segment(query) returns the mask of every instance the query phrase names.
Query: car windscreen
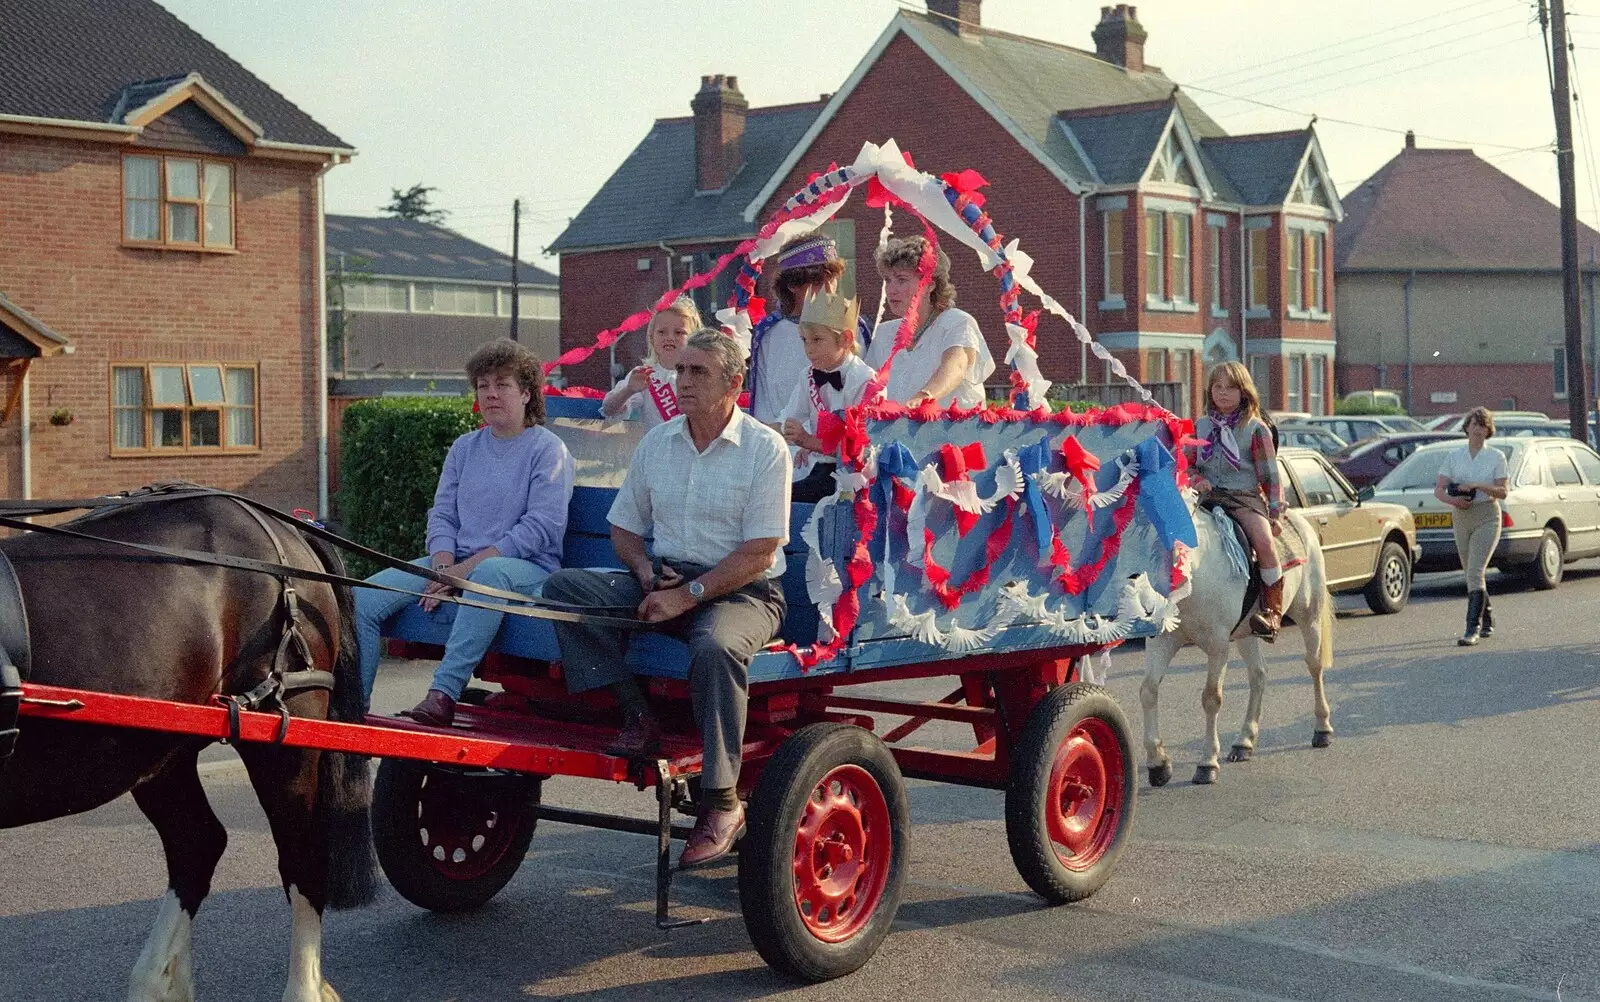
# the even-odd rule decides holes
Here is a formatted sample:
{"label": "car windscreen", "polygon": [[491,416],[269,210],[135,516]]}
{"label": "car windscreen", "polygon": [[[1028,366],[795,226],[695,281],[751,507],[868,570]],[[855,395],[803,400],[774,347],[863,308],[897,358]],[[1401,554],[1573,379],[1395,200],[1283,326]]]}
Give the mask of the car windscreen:
{"label": "car windscreen", "polygon": [[[1377,491],[1386,491],[1433,488],[1445,459],[1457,445],[1420,448],[1400,463],[1377,484]],[[1512,445],[1492,442],[1490,444],[1502,451],[1511,462],[1515,460],[1515,451]]]}
{"label": "car windscreen", "polygon": [[1394,431],[1421,431],[1426,429],[1422,423],[1412,418],[1404,416],[1387,416],[1382,419],[1383,424]]}

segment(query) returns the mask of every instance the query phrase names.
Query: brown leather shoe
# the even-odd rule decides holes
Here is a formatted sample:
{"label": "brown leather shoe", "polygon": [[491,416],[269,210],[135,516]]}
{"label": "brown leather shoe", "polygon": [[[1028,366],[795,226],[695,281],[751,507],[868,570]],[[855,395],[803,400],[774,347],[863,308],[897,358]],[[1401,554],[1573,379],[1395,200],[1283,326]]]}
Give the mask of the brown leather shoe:
{"label": "brown leather shoe", "polygon": [[409,715],[417,722],[434,726],[447,727],[452,724],[456,707],[456,700],[439,690],[430,689],[425,698],[410,711]]}
{"label": "brown leather shoe", "polygon": [[661,729],[655,718],[647,712],[633,712],[625,715],[624,724],[614,741],[606,749],[608,754],[633,759],[650,759],[660,756]]}
{"label": "brown leather shoe", "polygon": [[708,865],[721,859],[731,851],[734,845],[746,832],[745,808],[741,804],[732,810],[716,810],[704,807],[679,858],[678,869],[686,869]]}

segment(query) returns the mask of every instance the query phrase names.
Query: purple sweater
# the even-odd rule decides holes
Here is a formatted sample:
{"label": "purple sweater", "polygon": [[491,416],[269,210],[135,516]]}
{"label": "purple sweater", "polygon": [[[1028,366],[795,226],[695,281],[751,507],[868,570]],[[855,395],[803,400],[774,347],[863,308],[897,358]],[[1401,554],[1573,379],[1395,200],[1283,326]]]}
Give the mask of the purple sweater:
{"label": "purple sweater", "polygon": [[575,474],[574,463],[564,443],[546,428],[535,425],[513,439],[496,439],[487,426],[461,436],[449,448],[427,524],[427,553],[450,551],[460,560],[492,545],[503,555],[527,560],[551,572],[559,568]]}

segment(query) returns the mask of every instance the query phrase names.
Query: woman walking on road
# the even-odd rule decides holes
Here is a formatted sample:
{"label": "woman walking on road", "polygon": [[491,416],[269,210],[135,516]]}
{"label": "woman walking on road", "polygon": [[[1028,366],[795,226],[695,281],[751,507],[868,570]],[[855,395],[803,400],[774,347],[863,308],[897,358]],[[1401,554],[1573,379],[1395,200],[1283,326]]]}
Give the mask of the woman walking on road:
{"label": "woman walking on road", "polygon": [[1466,579],[1468,595],[1466,629],[1457,644],[1468,647],[1493,634],[1492,614],[1485,584],[1485,571],[1499,541],[1501,530],[1501,500],[1507,496],[1507,463],[1504,453],[1485,444],[1494,432],[1493,414],[1485,407],[1477,407],[1468,413],[1463,428],[1469,439],[1465,445],[1447,455],[1433,491],[1439,500],[1455,509],[1452,518],[1456,547]]}

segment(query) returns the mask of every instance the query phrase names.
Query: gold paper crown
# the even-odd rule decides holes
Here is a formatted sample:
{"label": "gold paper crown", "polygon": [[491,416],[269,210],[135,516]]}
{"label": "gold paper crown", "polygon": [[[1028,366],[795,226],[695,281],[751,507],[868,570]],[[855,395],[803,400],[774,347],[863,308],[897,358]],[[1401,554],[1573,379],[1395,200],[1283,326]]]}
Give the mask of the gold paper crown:
{"label": "gold paper crown", "polygon": [[813,290],[806,295],[800,319],[800,323],[811,323],[837,331],[855,334],[859,310],[858,301],[839,294],[822,290]]}

